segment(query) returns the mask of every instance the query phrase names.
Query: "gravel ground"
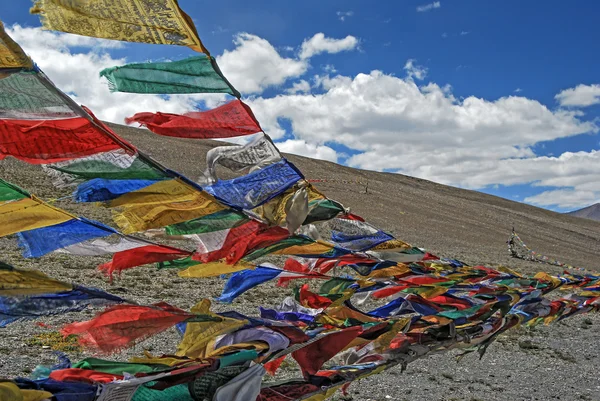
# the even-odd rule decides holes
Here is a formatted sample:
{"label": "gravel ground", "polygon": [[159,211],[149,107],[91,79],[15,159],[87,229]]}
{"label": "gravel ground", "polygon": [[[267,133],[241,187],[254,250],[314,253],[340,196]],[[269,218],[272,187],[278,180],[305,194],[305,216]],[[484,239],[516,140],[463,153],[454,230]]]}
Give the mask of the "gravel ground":
{"label": "gravel ground", "polygon": [[[325,180],[315,185],[331,198],[339,201],[377,226],[392,233],[397,237],[442,256],[457,258],[473,265],[508,266],[527,274],[542,270],[557,274],[561,269],[546,265],[510,259],[505,244],[512,225],[531,248],[566,262],[600,272],[600,223],[560,214],[476,192],[449,187],[401,175],[356,170],[331,163],[293,156],[288,157],[310,179]],[[600,316],[591,315],[571,318],[564,322],[531,330],[520,328],[506,334],[490,347],[482,360],[472,353],[457,363],[453,354],[433,355],[412,364],[402,374],[399,367],[351,385],[350,396],[357,400],[600,400],[600,381],[597,376],[600,359],[600,350],[597,346]],[[162,300],[183,308],[190,308],[197,300],[218,296],[224,283],[222,279],[181,279],[172,271],[159,271],[151,267],[132,269],[111,284],[94,269],[106,259],[50,255],[34,260],[22,259],[14,238],[0,239],[1,260],[22,268],[34,268],[61,279],[101,288],[145,304]],[[28,375],[37,364],[53,364],[52,350],[28,343],[33,335],[58,329],[64,323],[89,319],[96,311],[87,311],[40,320],[49,327],[41,327],[31,321],[16,323],[0,330],[0,376]],[[146,131],[116,126],[118,133],[170,168],[197,180],[203,169],[205,151],[219,143],[210,141],[194,141],[156,136]],[[0,163],[0,177],[17,184],[46,200],[69,195],[55,189],[40,168],[8,160]],[[234,309],[246,314],[256,314],[258,306],[277,304],[288,292],[267,284],[250,291],[236,300],[233,305],[215,305],[216,310]],[[135,347],[112,357],[122,361],[147,349],[156,354],[174,352],[179,337],[174,329],[139,344]],[[56,205],[89,218],[110,222],[110,212],[102,208],[59,201]],[[70,353],[75,362],[89,354]]]}

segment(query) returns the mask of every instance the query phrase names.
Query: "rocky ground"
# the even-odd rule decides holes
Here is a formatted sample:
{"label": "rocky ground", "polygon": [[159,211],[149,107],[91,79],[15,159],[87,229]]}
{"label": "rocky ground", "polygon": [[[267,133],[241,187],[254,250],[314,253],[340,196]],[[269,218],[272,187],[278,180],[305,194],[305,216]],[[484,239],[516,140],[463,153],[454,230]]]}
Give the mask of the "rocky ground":
{"label": "rocky ground", "polygon": [[[600,223],[560,214],[476,192],[449,187],[401,175],[356,170],[331,163],[293,156],[288,157],[310,179],[323,180],[315,185],[331,198],[339,201],[370,222],[404,240],[438,255],[460,259],[470,264],[505,265],[530,274],[542,270],[557,274],[559,268],[509,258],[505,242],[513,226],[531,248],[579,267],[600,272]],[[560,323],[531,330],[520,328],[506,334],[490,347],[481,361],[474,353],[457,362],[454,354],[440,354],[412,363],[403,374],[398,367],[350,386],[350,396],[358,400],[600,400],[600,381],[597,376],[600,359],[599,336],[600,316],[590,315],[572,318]],[[202,298],[211,298],[220,294],[224,281],[220,278],[196,280],[180,279],[174,271],[159,271],[152,267],[131,269],[111,284],[95,270],[103,258],[81,258],[62,255],[50,255],[34,260],[22,259],[14,238],[0,239],[0,259],[17,267],[38,269],[58,278],[105,289],[118,295],[146,303],[162,300],[186,309]],[[48,327],[42,327],[31,321],[16,323],[0,330],[0,377],[27,376],[36,365],[53,363],[52,349],[32,336],[55,331],[67,322],[85,320],[93,316],[93,310],[40,320]],[[185,140],[157,136],[143,130],[117,127],[119,134],[170,168],[197,180],[204,167],[204,154],[218,142]],[[0,177],[17,184],[46,200],[60,198],[69,194],[55,189],[40,168],[6,160],[0,163]],[[231,305],[215,305],[216,310],[235,309],[248,314],[257,313],[258,306],[277,304],[287,292],[268,283],[244,294]],[[173,352],[180,337],[174,329],[113,357],[124,360],[145,350],[158,354]],[[89,218],[110,222],[110,212],[99,207],[57,200],[56,205]],[[69,354],[76,361],[87,355],[74,351]]]}

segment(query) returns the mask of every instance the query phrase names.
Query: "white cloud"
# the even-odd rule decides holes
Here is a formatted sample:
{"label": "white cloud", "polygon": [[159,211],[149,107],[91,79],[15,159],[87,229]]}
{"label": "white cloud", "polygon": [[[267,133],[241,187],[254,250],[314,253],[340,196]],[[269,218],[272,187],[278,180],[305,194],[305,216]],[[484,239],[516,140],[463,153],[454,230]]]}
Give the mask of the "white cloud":
{"label": "white cloud", "polygon": [[429,70],[425,67],[415,64],[416,60],[412,59],[408,59],[404,67],[404,68],[409,78],[414,78],[418,80],[423,80],[426,76]]}
{"label": "white cloud", "polygon": [[311,38],[303,42],[299,55],[300,59],[307,59],[321,53],[337,53],[356,49],[358,45],[358,40],[356,37],[349,35],[342,39],[337,39],[325,37],[324,33],[317,33]]}
{"label": "white cloud", "polygon": [[335,162],[338,160],[338,156],[335,150],[327,146],[308,143],[304,140],[290,139],[283,142],[276,142],[277,147],[283,152],[302,156]]}
{"label": "white cloud", "polygon": [[442,183],[476,189],[496,184],[507,185],[535,183],[556,188],[573,187],[579,190],[600,191],[600,186],[591,188],[589,182],[600,174],[600,152],[564,153],[557,157],[538,157],[531,148],[536,143],[598,131],[596,123],[583,121],[581,112],[561,109],[552,110],[535,100],[514,96],[505,97],[492,101],[471,96],[461,100],[453,96],[451,88],[431,83],[420,87],[410,78],[404,79],[374,71],[369,74],[359,74],[354,77],[342,76],[321,76],[317,83],[324,93],[308,95],[301,94],[281,95],[269,99],[259,98],[251,100],[251,106],[266,131],[275,138],[282,138],[287,132],[279,123],[280,119],[289,119],[295,138],[310,144],[338,143],[354,151],[347,162],[350,166],[380,171],[396,171]]}
{"label": "white cloud", "polygon": [[292,88],[287,89],[286,92],[291,94],[295,94],[299,92],[305,93],[310,92],[311,88],[310,83],[305,80],[301,80],[299,81],[294,83],[292,87]]}
{"label": "white cloud", "polygon": [[309,66],[307,61],[282,57],[274,47],[266,40],[257,36],[246,33],[241,33],[235,36],[234,42],[237,47],[233,50],[224,52],[221,56],[217,57],[217,61],[223,73],[228,79],[240,92],[245,94],[262,93],[266,87],[284,84],[287,79],[298,77],[304,74]]}
{"label": "white cloud", "polygon": [[599,194],[592,191],[581,191],[570,189],[561,189],[557,190],[545,191],[537,195],[525,198],[525,202],[544,207],[558,206],[564,209],[578,209],[596,203],[600,200]]}
{"label": "white cloud", "polygon": [[521,88],[517,88],[512,92],[517,93],[523,92],[522,91],[522,89]]}
{"label": "white cloud", "polygon": [[337,11],[337,15],[339,20],[343,22],[343,21],[347,20],[345,19],[354,15],[354,12],[352,11]]}
{"label": "white cloud", "polygon": [[465,36],[469,34],[471,32],[469,31],[461,31],[460,34],[460,36]]}
{"label": "white cloud", "polygon": [[555,98],[561,106],[586,107],[591,105],[600,104],[600,84],[586,85],[581,84],[574,88],[567,89],[562,91],[555,96]]}
{"label": "white cloud", "polygon": [[448,37],[448,34],[445,32],[441,35],[443,39],[444,37],[444,39]]}
{"label": "white cloud", "polygon": [[433,9],[436,9],[441,7],[441,5],[440,1],[436,1],[432,3],[419,6],[416,8],[417,12],[424,12],[429,11]]}

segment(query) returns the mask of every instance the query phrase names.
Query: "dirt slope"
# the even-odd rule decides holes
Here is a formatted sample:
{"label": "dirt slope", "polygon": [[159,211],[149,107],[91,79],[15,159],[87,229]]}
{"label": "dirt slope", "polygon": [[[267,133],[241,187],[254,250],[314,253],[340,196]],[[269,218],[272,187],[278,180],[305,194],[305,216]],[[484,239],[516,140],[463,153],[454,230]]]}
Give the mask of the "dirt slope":
{"label": "dirt slope", "polygon": [[[549,211],[472,191],[468,191],[396,174],[379,173],[353,169],[328,162],[293,156],[288,157],[310,179],[324,180],[314,184],[331,198],[339,201],[375,225],[406,241],[443,256],[456,258],[472,264],[507,265],[527,273],[543,270],[556,273],[559,268],[509,258],[505,242],[513,226],[531,248],[574,265],[600,271],[600,223]],[[597,369],[600,364],[600,350],[597,346],[600,316],[582,316],[548,327],[515,330],[492,345],[481,362],[475,355],[468,356],[459,364],[448,354],[437,355],[410,365],[404,375],[397,369],[372,377],[352,386],[350,394],[356,400],[495,400],[600,399]],[[125,272],[120,280],[110,283],[94,269],[105,259],[68,257],[54,254],[35,260],[22,259],[14,238],[0,239],[0,258],[16,266],[39,269],[55,277],[105,289],[142,303],[164,300],[182,308],[190,308],[198,299],[218,296],[224,283],[222,279],[183,280],[172,271],[140,268]],[[113,126],[119,134],[170,168],[197,180],[204,168],[206,151],[219,143],[211,141],[196,141],[158,136],[144,130]],[[31,335],[49,331],[29,321],[17,323],[0,330],[0,376],[27,375],[37,364],[53,364],[52,351],[30,342]],[[47,200],[67,196],[70,191],[57,191],[40,168],[9,160],[0,163],[0,177],[15,183]],[[276,305],[287,292],[268,284],[244,294],[231,305],[214,305],[216,310],[235,309],[243,313],[256,314],[258,305]],[[158,354],[174,352],[179,337],[174,329],[111,358],[124,360],[145,350]],[[110,222],[110,212],[102,208],[58,200],[56,205],[84,216]],[[93,310],[41,320],[55,330],[67,322],[90,319]],[[90,354],[70,354],[75,361]]]}

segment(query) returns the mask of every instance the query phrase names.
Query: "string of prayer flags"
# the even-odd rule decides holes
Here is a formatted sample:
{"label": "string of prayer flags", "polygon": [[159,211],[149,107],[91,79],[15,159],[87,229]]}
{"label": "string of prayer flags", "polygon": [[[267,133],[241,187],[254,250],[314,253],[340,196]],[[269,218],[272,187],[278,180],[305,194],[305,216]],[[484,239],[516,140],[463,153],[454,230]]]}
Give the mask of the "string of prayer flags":
{"label": "string of prayer flags", "polygon": [[[240,94],[223,76],[214,58],[202,56],[196,56],[182,60],[167,62],[138,63],[108,68],[101,71],[100,76],[107,79],[111,92],[120,92],[146,94],[185,94],[208,93],[224,93],[240,98]],[[244,114],[248,114],[249,109]],[[217,116],[223,113],[219,112]]]}
{"label": "string of prayer flags", "polygon": [[180,9],[177,0],[96,0],[92,2],[86,1],[36,0],[30,13],[38,14],[45,29],[60,31],[85,36],[123,41],[134,42],[187,46],[197,51],[209,54],[199,38],[191,18]]}
{"label": "string of prayer flags", "polygon": [[163,331],[194,316],[194,315],[162,302],[150,306],[134,305],[118,305],[110,307],[89,321],[69,324],[61,330],[63,335],[78,335],[80,344],[107,353],[113,352],[130,346],[137,342]]}
{"label": "string of prayer flags", "polygon": [[91,305],[97,306],[123,302],[125,301],[121,298],[96,289],[81,287],[77,286],[73,290],[47,294],[35,295],[27,297],[0,297],[0,327],[4,327],[9,324],[24,319],[34,319],[45,316],[61,314],[83,310]]}
{"label": "string of prayer flags", "polygon": [[183,138],[202,139],[218,139],[249,135],[257,133],[262,130],[250,108],[240,100],[234,100],[214,109],[200,112],[191,112],[181,115],[165,113],[138,113],[124,121],[128,124],[137,123],[160,135]]}
{"label": "string of prayer flags", "polygon": [[20,68],[29,69],[33,68],[32,60],[28,57],[20,46],[15,42],[12,39],[5,31],[4,25],[0,20],[0,68],[4,69],[7,68]]}
{"label": "string of prayer flags", "polygon": [[277,148],[266,134],[260,134],[245,145],[220,146],[211,149],[206,153],[207,167],[204,176],[208,183],[211,184],[217,181],[216,168],[218,164],[234,172],[240,172],[248,169],[250,172],[277,162],[281,160],[282,156]]}
{"label": "string of prayer flags", "polygon": [[285,159],[244,176],[228,180],[222,180],[203,188],[209,193],[224,204],[237,209],[253,209],[265,203],[279,195],[294,185],[300,180],[304,178],[297,168]]}

